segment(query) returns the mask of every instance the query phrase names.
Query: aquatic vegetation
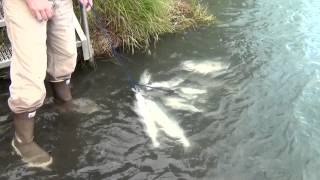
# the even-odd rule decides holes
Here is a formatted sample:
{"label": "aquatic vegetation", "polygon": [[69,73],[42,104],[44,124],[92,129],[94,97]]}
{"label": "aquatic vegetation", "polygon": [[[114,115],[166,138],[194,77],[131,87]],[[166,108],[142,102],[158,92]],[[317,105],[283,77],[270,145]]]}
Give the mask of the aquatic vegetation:
{"label": "aquatic vegetation", "polygon": [[[95,5],[98,13],[102,16],[101,18],[105,20],[104,24],[109,31],[111,36],[114,41],[115,46],[121,47],[134,53],[134,49],[140,49],[147,50],[152,42],[156,42],[161,34],[177,32],[191,27],[195,27],[199,24],[212,22],[215,18],[207,14],[206,9],[201,6],[197,0],[136,0],[132,1],[124,0],[96,0]],[[93,16],[89,13],[89,18],[93,41],[93,44],[96,54],[106,53],[110,52],[106,39],[103,38],[103,35],[94,24]]]}

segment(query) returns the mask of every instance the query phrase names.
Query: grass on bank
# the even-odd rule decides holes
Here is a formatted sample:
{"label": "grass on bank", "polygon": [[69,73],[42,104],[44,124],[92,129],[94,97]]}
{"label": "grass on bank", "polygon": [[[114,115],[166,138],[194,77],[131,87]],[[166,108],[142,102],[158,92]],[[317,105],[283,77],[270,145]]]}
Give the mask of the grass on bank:
{"label": "grass on bank", "polygon": [[[209,15],[204,7],[200,5],[198,0],[107,0],[95,0],[95,6],[98,14],[102,16],[101,19],[105,20],[104,24],[109,31],[116,46],[124,47],[125,50],[129,50],[133,53],[135,49],[140,49],[145,50],[150,47],[150,43],[158,40],[161,34],[177,32],[184,30],[187,28],[195,28],[197,25],[210,23],[214,20],[213,16]],[[110,53],[106,39],[105,40],[99,29],[95,26],[93,17],[89,13],[89,18],[91,30],[93,46],[97,55],[108,53]]]}

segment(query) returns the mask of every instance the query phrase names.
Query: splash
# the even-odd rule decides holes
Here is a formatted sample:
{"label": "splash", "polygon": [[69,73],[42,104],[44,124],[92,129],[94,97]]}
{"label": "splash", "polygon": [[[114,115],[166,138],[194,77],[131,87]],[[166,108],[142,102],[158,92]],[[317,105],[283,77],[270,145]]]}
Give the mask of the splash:
{"label": "splash", "polygon": [[181,87],[181,92],[185,94],[194,95],[203,94],[207,93],[207,91],[202,89],[191,88],[187,87],[183,87],[182,89]]}
{"label": "splash", "polygon": [[203,74],[207,75],[206,74],[212,73],[226,69],[227,67],[226,65],[220,62],[204,61],[196,63],[190,60],[188,61],[186,61],[181,64],[181,67],[183,70],[190,71],[197,73]]}
{"label": "splash", "polygon": [[73,103],[79,108],[75,109],[77,113],[87,114],[91,114],[95,112],[100,111],[101,109],[97,103],[92,100],[87,98],[76,98],[78,99],[74,99],[73,102]]}
{"label": "splash", "polygon": [[[136,99],[134,110],[139,116],[141,121],[145,126],[145,130],[147,134],[151,139],[154,147],[159,147],[160,145],[158,139],[158,135],[159,131],[163,131],[165,134],[181,143],[185,147],[189,147],[190,143],[184,134],[183,130],[174,119],[170,118],[167,114],[163,108],[162,108],[155,102],[152,99],[145,96],[144,91],[140,90],[141,91],[135,91],[135,95]],[[148,83],[151,79],[150,73],[146,72],[142,76],[140,82],[144,83]]]}

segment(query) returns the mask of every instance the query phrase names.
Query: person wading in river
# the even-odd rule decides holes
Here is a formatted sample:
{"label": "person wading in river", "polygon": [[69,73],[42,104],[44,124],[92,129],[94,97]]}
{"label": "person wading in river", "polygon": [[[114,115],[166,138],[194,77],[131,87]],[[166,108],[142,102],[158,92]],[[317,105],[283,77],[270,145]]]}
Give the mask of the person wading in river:
{"label": "person wading in river", "polygon": [[[14,149],[30,167],[45,167],[52,163],[52,157],[33,140],[34,136],[34,118],[36,111],[43,103],[46,93],[44,82],[47,73],[53,92],[55,103],[68,109],[72,107],[72,98],[69,86],[70,79],[76,65],[77,51],[75,30],[73,26],[73,0],[4,0],[3,6],[4,8],[5,21],[7,28],[7,33],[12,46],[12,54],[10,72],[11,83],[10,88],[10,96],[8,102],[10,108],[14,114],[14,122],[15,134],[12,143]],[[89,10],[92,5],[92,0],[78,0]]]}

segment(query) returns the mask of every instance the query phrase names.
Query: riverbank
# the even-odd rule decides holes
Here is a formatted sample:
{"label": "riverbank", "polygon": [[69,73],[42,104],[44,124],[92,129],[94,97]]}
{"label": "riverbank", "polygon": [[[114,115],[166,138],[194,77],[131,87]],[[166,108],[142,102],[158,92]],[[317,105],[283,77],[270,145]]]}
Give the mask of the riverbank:
{"label": "riverbank", "polygon": [[[104,25],[108,30],[113,40],[114,45],[118,47],[123,47],[124,50],[134,53],[135,50],[147,50],[150,46],[152,44],[159,40],[159,36],[164,34],[180,32],[189,28],[195,28],[200,25],[210,23],[214,21],[214,17],[208,14],[205,7],[201,5],[198,0],[137,0],[133,1],[121,0],[110,0],[108,1],[100,0],[95,1],[95,6],[98,13],[104,21]],[[94,16],[89,12],[89,20],[93,47],[96,55],[110,54],[108,43],[101,32],[95,24]]]}

